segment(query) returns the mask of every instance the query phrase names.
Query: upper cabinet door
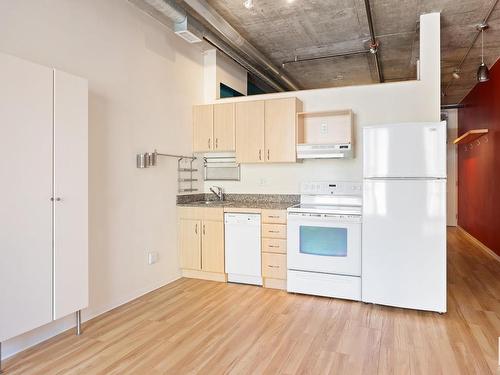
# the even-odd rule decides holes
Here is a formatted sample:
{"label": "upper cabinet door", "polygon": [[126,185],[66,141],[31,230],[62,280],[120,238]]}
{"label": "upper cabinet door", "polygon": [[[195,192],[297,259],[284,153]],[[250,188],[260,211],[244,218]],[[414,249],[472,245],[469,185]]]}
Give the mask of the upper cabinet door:
{"label": "upper cabinet door", "polygon": [[53,311],[54,319],[58,319],[88,306],[88,147],[88,80],[55,69],[54,74],[54,220],[55,227],[54,234],[54,269],[53,284],[54,292]]}
{"label": "upper cabinet door", "polygon": [[296,162],[296,115],[299,109],[300,102],[295,98],[287,98],[283,99],[265,100],[265,162]]}
{"label": "upper cabinet door", "polygon": [[214,105],[214,144],[213,151],[235,151],[235,103],[227,103],[225,104],[218,104]]}
{"label": "upper cabinet door", "polygon": [[213,151],[214,147],[213,132],[213,105],[198,105],[193,107],[193,152],[202,152]]}
{"label": "upper cabinet door", "polygon": [[2,154],[0,161],[0,192],[2,199],[0,211],[0,342],[4,341],[50,322],[52,318],[52,133],[52,99],[53,73],[52,69],[11,56],[0,53],[0,122],[1,126],[0,147]]}
{"label": "upper cabinet door", "polygon": [[259,163],[264,162],[264,137],[265,105],[263,101],[236,102],[236,160],[240,163]]}

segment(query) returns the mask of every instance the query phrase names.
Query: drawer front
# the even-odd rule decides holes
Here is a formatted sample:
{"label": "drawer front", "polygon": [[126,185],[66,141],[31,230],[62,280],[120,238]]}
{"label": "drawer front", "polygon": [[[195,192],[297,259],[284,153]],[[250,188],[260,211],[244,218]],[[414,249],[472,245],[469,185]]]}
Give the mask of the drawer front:
{"label": "drawer front", "polygon": [[263,277],[278,279],[286,279],[286,255],[282,254],[262,253],[262,273]]}
{"label": "drawer front", "polygon": [[192,220],[202,220],[203,218],[203,212],[204,208],[194,207],[177,207],[177,211],[178,217],[179,219]]}
{"label": "drawer front", "polygon": [[224,217],[224,211],[222,207],[218,207],[216,208],[202,208],[203,210],[203,220],[216,221],[223,221]]}
{"label": "drawer front", "polygon": [[279,253],[286,254],[286,247],[287,241],[283,239],[263,238],[262,241],[262,252]]}
{"label": "drawer front", "polygon": [[276,224],[286,224],[287,220],[287,212],[284,210],[270,210],[264,209],[266,210],[262,210],[262,221],[263,223]]}
{"label": "drawer front", "polygon": [[286,239],[287,236],[286,225],[280,224],[263,224],[262,227],[262,237],[268,238],[285,239]]}

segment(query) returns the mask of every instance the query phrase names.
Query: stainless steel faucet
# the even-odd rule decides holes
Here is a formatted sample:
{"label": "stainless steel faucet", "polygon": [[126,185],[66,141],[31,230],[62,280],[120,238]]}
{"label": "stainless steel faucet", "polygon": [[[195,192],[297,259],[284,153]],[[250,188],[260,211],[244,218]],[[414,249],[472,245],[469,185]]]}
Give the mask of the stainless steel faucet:
{"label": "stainless steel faucet", "polygon": [[[224,199],[224,195],[223,188],[218,186],[212,186],[214,187],[210,187],[210,191],[215,195],[216,195],[219,201],[223,201]],[[216,192],[214,189],[215,187],[217,190]]]}

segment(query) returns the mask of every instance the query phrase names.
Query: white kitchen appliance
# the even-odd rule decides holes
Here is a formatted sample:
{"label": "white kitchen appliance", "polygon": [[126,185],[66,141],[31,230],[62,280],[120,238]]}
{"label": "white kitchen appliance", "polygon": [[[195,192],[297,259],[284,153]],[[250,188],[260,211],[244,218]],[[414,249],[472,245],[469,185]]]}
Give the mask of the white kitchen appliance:
{"label": "white kitchen appliance", "polygon": [[311,182],[301,184],[301,199],[299,205],[288,208],[287,234],[287,291],[292,292],[357,300],[361,299],[361,222],[362,200],[362,184],[354,182]]}
{"label": "white kitchen appliance", "polygon": [[366,302],[408,308],[441,312],[446,312],[446,123],[406,123],[364,127],[363,132],[363,158],[364,162],[363,199],[363,223],[362,300]]}
{"label": "white kitchen appliance", "polygon": [[240,213],[225,213],[225,269],[228,276],[228,281],[232,282],[258,285],[262,285],[261,260],[261,219],[260,214]]}

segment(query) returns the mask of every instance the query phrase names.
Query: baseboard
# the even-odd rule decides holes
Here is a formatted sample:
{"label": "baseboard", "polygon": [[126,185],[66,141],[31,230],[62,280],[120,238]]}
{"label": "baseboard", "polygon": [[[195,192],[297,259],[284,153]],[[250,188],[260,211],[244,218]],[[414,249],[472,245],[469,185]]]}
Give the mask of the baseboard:
{"label": "baseboard", "polygon": [[193,270],[183,269],[182,272],[182,276],[188,278],[192,278],[206,280],[222,282],[227,282],[227,274],[223,273],[206,272],[206,271]]}
{"label": "baseboard", "polygon": [[[72,314],[58,320],[13,338],[3,343],[2,346],[1,360],[5,360],[11,357],[43,342],[76,327],[76,323]],[[87,322],[97,317],[153,291],[169,284],[181,278],[181,276],[177,275],[171,278],[135,291],[126,295],[119,299],[95,309],[86,309],[82,311],[82,322]],[[83,336],[85,333],[85,329],[83,329]]]}
{"label": "baseboard", "polygon": [[457,225],[457,228],[472,242],[480,248],[484,252],[490,256],[498,262],[500,262],[500,255],[497,254],[492,250],[472,235],[463,228]]}

